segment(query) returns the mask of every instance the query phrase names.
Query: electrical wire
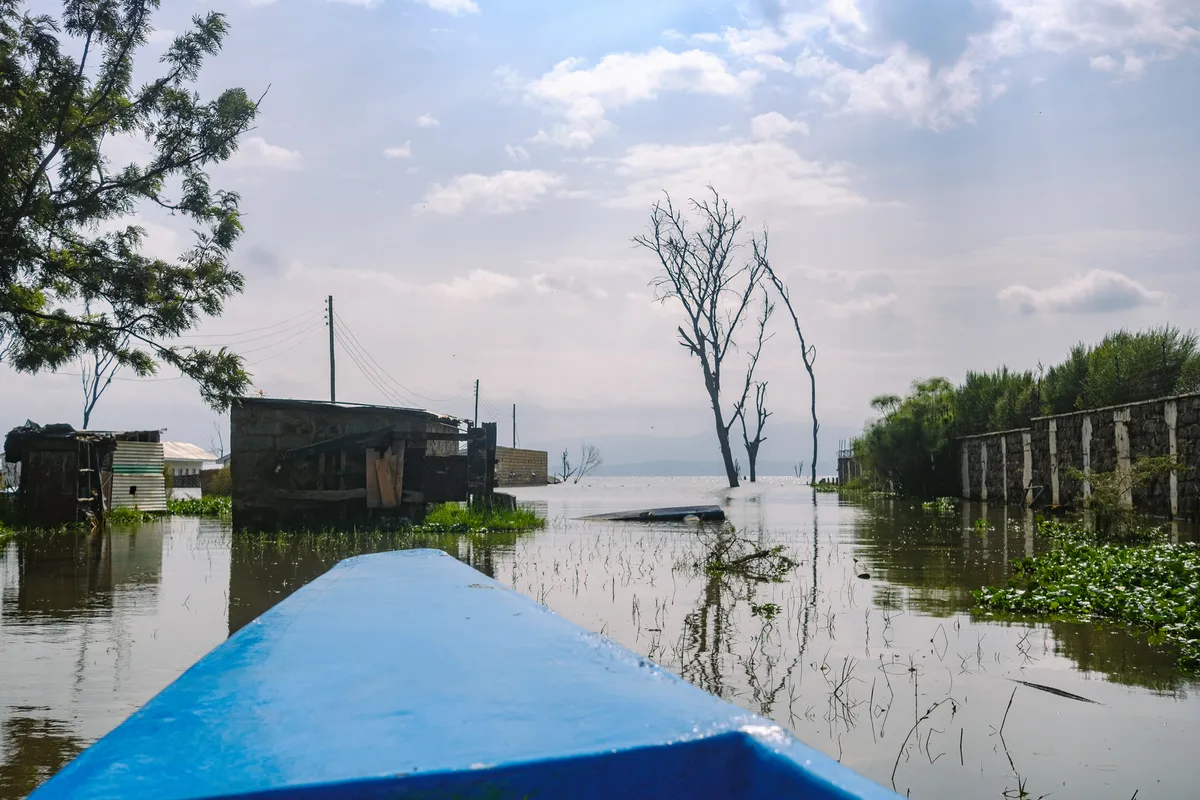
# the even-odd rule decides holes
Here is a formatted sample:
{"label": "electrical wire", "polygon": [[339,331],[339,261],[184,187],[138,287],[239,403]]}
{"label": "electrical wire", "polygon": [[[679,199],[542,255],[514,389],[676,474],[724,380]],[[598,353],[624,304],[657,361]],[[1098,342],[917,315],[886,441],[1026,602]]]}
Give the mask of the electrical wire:
{"label": "electrical wire", "polygon": [[288,353],[295,349],[301,344],[308,341],[324,331],[317,329],[310,334],[284,350],[269,356],[260,359],[254,362],[247,362],[247,366],[256,366]]}
{"label": "electrical wire", "polygon": [[271,325],[224,334],[188,334],[179,338],[196,339],[212,339],[235,338],[245,336],[248,334],[258,333],[280,327],[299,318],[322,310],[321,307],[311,307],[293,316]]}
{"label": "electrical wire", "polygon": [[461,394],[450,398],[434,398],[423,395],[409,388],[390,375],[370,354],[357,338],[342,317],[335,310],[334,317],[341,330],[346,333],[350,340],[367,360],[376,367],[381,379],[385,378],[405,395],[420,399],[432,404],[443,404],[455,401],[465,396]]}

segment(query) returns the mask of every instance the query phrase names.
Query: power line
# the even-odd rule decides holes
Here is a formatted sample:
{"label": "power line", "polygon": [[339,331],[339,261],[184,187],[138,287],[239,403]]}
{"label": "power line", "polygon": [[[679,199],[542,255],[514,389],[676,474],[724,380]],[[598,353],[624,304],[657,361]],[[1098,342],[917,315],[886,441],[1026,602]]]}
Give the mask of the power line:
{"label": "power line", "polygon": [[242,337],[248,334],[258,333],[278,328],[288,323],[319,310],[319,309],[310,308],[293,316],[274,324],[257,328],[248,329],[243,331],[220,334],[188,334],[178,338],[199,339],[208,339],[213,338],[218,339]]}
{"label": "power line", "polygon": [[[449,398],[432,398],[421,394],[409,388],[390,375],[370,354],[353,333],[351,329],[335,310],[334,316],[341,328],[360,351],[377,369],[379,373],[404,394],[434,404],[448,403],[463,397],[463,393]],[[420,403],[413,403],[414,406]]]}
{"label": "power line", "polygon": [[254,362],[248,362],[247,366],[255,366],[283,355],[295,349],[301,344],[308,341],[323,332],[320,327],[308,335],[291,346],[282,351],[266,357]]}

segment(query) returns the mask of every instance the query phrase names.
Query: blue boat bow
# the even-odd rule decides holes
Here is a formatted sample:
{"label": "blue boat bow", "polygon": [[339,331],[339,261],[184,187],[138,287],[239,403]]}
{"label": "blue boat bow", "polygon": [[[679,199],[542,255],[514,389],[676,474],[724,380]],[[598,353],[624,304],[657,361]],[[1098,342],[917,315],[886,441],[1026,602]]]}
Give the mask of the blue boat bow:
{"label": "blue boat bow", "polygon": [[708,694],[604,637],[586,631],[439,551],[414,550],[351,558],[283,601],[208,654],[114,731],[88,749],[32,795],[35,800],[250,798],[439,798],[823,798],[889,800],[898,796],[801,743],[775,724]]}

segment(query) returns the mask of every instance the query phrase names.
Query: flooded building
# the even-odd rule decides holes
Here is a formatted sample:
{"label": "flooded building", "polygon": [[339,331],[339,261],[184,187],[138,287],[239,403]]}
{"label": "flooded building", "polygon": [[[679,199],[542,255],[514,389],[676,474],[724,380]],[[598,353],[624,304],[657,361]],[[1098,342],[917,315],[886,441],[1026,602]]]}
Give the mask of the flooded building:
{"label": "flooded building", "polygon": [[111,434],[77,431],[68,424],[40,425],[28,423],[7,433],[4,444],[4,458],[7,463],[19,465],[20,480],[17,499],[23,517],[28,524],[35,527],[56,527],[85,520],[90,517],[102,518],[106,506],[102,482],[102,473],[116,447],[116,440]]}
{"label": "flooded building", "polygon": [[246,398],[236,401],[231,412],[231,461],[233,525],[237,530],[312,529],[370,524],[386,517],[421,518],[427,504],[490,496],[496,485],[496,424],[472,428],[455,418],[417,409],[297,400]]}

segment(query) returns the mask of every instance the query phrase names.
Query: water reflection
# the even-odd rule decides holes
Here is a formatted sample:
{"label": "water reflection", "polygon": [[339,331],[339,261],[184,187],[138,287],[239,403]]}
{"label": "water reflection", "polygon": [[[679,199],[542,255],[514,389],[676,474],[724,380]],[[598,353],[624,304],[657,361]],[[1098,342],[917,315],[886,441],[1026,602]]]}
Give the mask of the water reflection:
{"label": "water reflection", "polygon": [[414,534],[405,532],[334,533],[333,532],[281,535],[233,534],[231,538],[228,616],[228,634],[232,635],[293,592],[318,577],[344,558],[392,550],[428,547],[444,550],[492,578],[496,572],[496,560],[502,553],[511,553],[515,542],[521,534],[510,533],[474,534]]}
{"label": "water reflection", "polygon": [[[179,519],[98,535],[76,534],[19,540],[0,552],[0,798],[18,798],[151,697],[214,645],[347,556],[411,547],[437,547],[592,629],[604,632],[703,687],[783,724],[811,744],[886,784],[895,768],[898,789],[929,797],[993,796],[1017,786],[1017,768],[1033,796],[1177,795],[1189,791],[1188,755],[1198,743],[1193,680],[1177,673],[1171,652],[1149,644],[1145,635],[1119,626],[972,617],[972,589],[1006,580],[1009,562],[1049,547],[1034,536],[1032,515],[1015,508],[970,506],[943,516],[888,499],[849,502],[781,482],[730,492],[708,481],[609,481],[522,491],[552,522],[544,532],[485,536],[388,534],[234,535],[218,522]],[[720,502],[736,526],[614,525],[571,521],[582,514],[687,502]],[[1011,678],[1054,686],[1104,703],[1096,707],[1020,688],[1014,696]],[[993,736],[1011,696],[1003,748]],[[920,741],[904,738],[916,722]],[[781,555],[797,563],[777,571]],[[1154,772],[1174,758],[1181,767]]]}

